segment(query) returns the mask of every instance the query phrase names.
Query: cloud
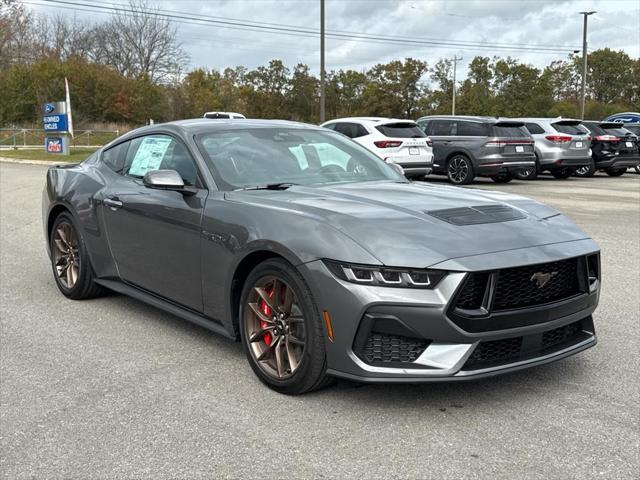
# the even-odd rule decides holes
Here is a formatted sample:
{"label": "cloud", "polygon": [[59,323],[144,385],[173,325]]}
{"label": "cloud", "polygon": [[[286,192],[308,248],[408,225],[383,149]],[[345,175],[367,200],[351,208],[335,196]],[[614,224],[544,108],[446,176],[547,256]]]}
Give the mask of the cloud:
{"label": "cloud", "polygon": [[[578,12],[585,10],[598,10],[597,14],[589,18],[589,48],[594,49],[607,47],[624,50],[632,57],[640,58],[640,3],[636,0],[557,0],[553,1],[527,0],[326,0],[326,29],[332,31],[357,32],[375,36],[382,35],[469,43],[488,42],[513,46],[550,45],[563,49],[563,53],[540,52],[461,46],[429,46],[401,45],[328,38],[326,45],[326,68],[363,70],[377,63],[408,57],[420,58],[432,65],[441,57],[464,56],[460,76],[465,77],[467,63],[475,56],[511,56],[541,68],[555,59],[564,58],[575,48],[582,48],[582,17]],[[190,66],[220,69],[229,66],[244,65],[251,68],[267,63],[270,59],[279,58],[291,67],[298,63],[307,63],[316,74],[319,69],[319,41],[317,37],[293,36],[279,33],[250,31],[209,25],[177,24],[179,38],[190,57]],[[319,28],[319,0],[149,0],[161,9],[186,12],[203,16],[228,17],[244,21],[291,25],[306,28]],[[75,15],[81,20],[94,21],[95,15],[48,7],[47,12]],[[109,4],[125,3],[125,0],[112,0]]]}

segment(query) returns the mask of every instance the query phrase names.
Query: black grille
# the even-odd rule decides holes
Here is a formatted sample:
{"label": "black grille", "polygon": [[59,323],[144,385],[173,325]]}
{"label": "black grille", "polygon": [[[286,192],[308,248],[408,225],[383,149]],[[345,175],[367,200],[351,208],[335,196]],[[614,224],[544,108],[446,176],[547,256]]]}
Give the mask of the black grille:
{"label": "black grille", "polygon": [[577,322],[544,332],[542,342],[542,348],[544,349],[556,346],[573,339],[582,331],[581,326],[581,322]]}
{"label": "black grille", "polygon": [[485,291],[488,278],[489,275],[485,273],[479,273],[477,274],[470,274],[467,278],[463,287],[456,301],[456,307],[467,310],[477,309],[481,306]]}
{"label": "black grille", "polygon": [[493,341],[481,342],[476,348],[468,360],[465,366],[470,367],[501,362],[518,356],[522,347],[522,337],[516,337],[507,339]]}
{"label": "black grille", "polygon": [[579,293],[578,260],[574,258],[555,262],[500,270],[498,274],[493,306],[493,311],[505,310],[548,303],[571,297]]}
{"label": "black grille", "polygon": [[376,333],[372,333],[368,338],[363,352],[365,359],[370,363],[395,363],[393,362],[407,363],[415,361],[425,349],[428,343],[426,340],[402,336]]}

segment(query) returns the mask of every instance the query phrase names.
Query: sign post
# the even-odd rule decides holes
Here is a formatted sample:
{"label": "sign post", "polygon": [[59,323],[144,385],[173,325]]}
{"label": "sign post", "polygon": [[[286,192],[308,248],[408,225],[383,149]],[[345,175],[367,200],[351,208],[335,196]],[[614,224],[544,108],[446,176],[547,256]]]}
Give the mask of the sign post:
{"label": "sign post", "polygon": [[[54,153],[66,155],[70,155],[69,141],[69,137],[63,134],[69,133],[69,122],[66,102],[50,102],[43,105],[43,126],[45,133],[45,149],[47,153]],[[49,134],[58,134],[55,136],[49,136]]]}

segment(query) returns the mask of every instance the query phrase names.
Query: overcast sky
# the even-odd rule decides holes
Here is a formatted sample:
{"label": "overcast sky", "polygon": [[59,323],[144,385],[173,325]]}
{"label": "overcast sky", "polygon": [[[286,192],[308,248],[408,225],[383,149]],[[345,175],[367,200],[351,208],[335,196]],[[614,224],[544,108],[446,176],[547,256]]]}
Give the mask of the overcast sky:
{"label": "overcast sky", "polygon": [[[582,47],[582,18],[579,11],[596,10],[596,14],[589,17],[589,50],[607,47],[623,50],[636,59],[640,56],[640,0],[570,0],[564,1],[508,0],[326,0],[326,31],[356,32],[370,35],[400,36],[423,40],[472,43],[481,42],[505,45],[557,48],[563,52],[537,52],[470,46],[401,45],[328,38],[326,46],[326,69],[366,69],[377,63],[408,57],[420,58],[432,65],[441,57],[462,56],[459,79],[465,76],[467,62],[477,55],[494,56],[511,56],[541,68],[556,58],[565,58],[568,53]],[[314,72],[319,72],[319,41],[317,37],[242,30],[217,26],[176,23],[179,38],[190,57],[190,67],[223,68],[227,66],[243,65],[252,68],[264,64],[277,57],[291,67],[300,62],[309,65]],[[147,0],[162,10],[256,22],[319,29],[320,0]],[[90,22],[105,17],[101,14],[33,5],[46,0],[27,0],[28,8],[76,17],[83,22]],[[99,1],[93,0],[68,0],[86,4],[113,5],[129,3],[125,0]]]}

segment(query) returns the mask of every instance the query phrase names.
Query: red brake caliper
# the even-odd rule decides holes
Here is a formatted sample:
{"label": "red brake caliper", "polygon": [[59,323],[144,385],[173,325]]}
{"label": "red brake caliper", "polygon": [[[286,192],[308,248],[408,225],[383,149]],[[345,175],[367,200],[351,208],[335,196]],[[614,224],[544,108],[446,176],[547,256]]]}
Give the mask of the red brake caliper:
{"label": "red brake caliper", "polygon": [[[266,303],[264,300],[260,300],[259,307],[263,314],[269,318],[271,318],[272,314],[272,310]],[[264,343],[268,346],[270,346],[273,340],[272,334],[270,332],[266,332],[263,337]],[[269,324],[261,319],[260,324],[261,328],[266,328]],[[273,296],[273,289],[267,291],[271,299]]]}

